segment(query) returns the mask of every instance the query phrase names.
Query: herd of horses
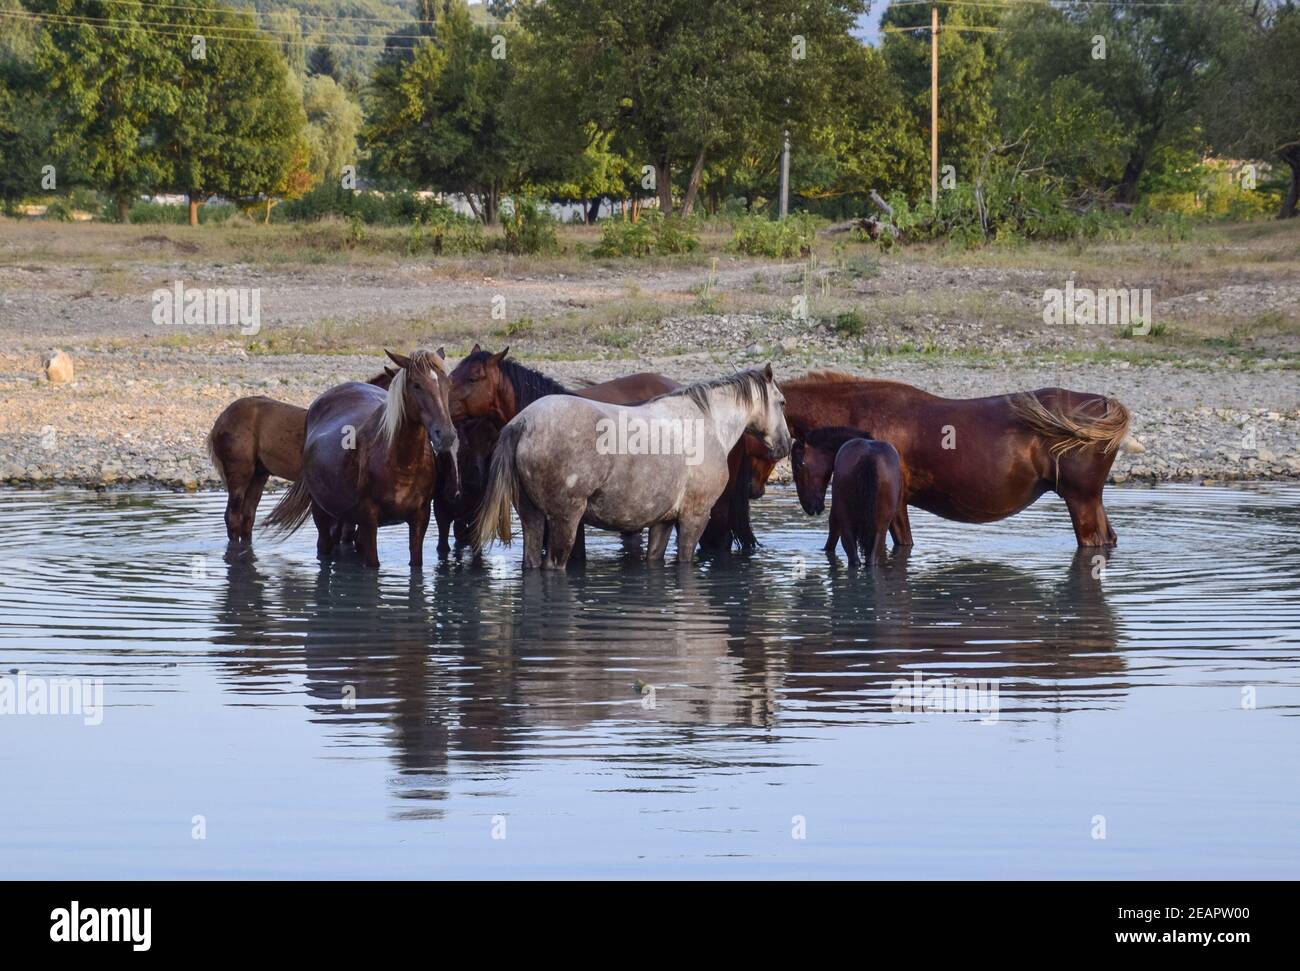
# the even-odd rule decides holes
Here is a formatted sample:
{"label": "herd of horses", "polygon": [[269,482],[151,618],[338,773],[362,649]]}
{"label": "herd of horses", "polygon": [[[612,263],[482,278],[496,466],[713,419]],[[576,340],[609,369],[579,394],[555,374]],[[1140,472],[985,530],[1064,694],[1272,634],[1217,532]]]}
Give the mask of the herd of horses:
{"label": "herd of horses", "polygon": [[[451,370],[442,350],[387,354],[392,364],[367,381],[348,382],[326,390],[306,409],[260,396],[241,398],[222,411],[207,439],[208,452],[228,494],[224,523],[231,543],[250,543],[262,490],[271,475],[293,482],[265,522],[273,531],[294,531],[311,516],[317,529],[317,554],[329,558],[341,543],[353,543],[367,566],[378,567],[377,531],[382,525],[408,524],[411,566],[419,568],[431,514],[438,524],[438,555],[511,539],[512,512],[523,530],[523,566],[560,568],[585,558],[585,526],[620,532],[634,548],[647,529],[646,560],[662,561],[672,531],[681,563],[703,550],[753,549],[757,544],[749,516],[750,501],[761,497],[776,463],[789,455],[800,504],[810,516],[823,512],[828,487],[833,493],[827,554],[840,543],[851,566],[879,561],[888,531],[895,546],[912,546],[909,505],[951,520],[980,524],[1010,517],[1052,490],[1065,501],[1080,548],[1117,544],[1102,501],[1104,483],[1129,427],[1130,412],[1113,397],[1056,388],[970,399],[942,398],[901,382],[866,379],[824,369],[777,382],[771,365],[685,386],[660,374],[640,373],[572,390],[506,355],[477,346]],[[616,427],[675,429],[674,448],[600,447],[602,433]]]}

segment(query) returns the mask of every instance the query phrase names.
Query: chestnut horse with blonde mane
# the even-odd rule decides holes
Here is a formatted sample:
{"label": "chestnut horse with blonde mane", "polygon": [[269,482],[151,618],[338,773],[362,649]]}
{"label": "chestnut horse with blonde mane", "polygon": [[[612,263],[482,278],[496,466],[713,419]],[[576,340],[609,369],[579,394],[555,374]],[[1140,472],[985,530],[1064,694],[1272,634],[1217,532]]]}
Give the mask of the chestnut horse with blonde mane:
{"label": "chestnut horse with blonde mane", "polygon": [[[207,453],[228,495],[225,517],[228,541],[250,543],[257,509],[268,477],[274,476],[293,482],[300,477],[308,409],[264,396],[249,396],[238,399],[225,408],[217,418],[205,442]],[[386,367],[383,371],[366,382],[386,391],[396,371]]]}
{"label": "chestnut horse with blonde mane", "polygon": [[896,545],[912,546],[907,504],[955,521],[978,523],[997,521],[1020,512],[1050,489],[1066,502],[1079,547],[1111,547],[1118,542],[1101,499],[1103,488],[1118,449],[1127,436],[1131,414],[1116,398],[1052,387],[1024,393],[969,399],[947,399],[897,381],[865,379],[834,371],[817,371],[780,383],[786,398],[787,422],[796,440],[826,426],[849,426],[894,446],[901,458],[904,501],[890,531]]}
{"label": "chestnut horse with blonde mane", "polygon": [[457,433],[450,416],[450,381],[440,348],[437,353],[417,349],[409,357],[387,352],[399,369],[386,393],[369,384],[351,382],[326,390],[308,409],[301,478],[282,497],[264,525],[286,533],[298,529],[310,512],[318,529],[317,552],[323,559],[331,554],[343,531],[354,526],[356,546],[368,567],[378,567],[377,531],[380,526],[407,523],[411,567],[423,565],[422,549],[437,483],[437,464],[446,463],[453,471],[456,467]]}

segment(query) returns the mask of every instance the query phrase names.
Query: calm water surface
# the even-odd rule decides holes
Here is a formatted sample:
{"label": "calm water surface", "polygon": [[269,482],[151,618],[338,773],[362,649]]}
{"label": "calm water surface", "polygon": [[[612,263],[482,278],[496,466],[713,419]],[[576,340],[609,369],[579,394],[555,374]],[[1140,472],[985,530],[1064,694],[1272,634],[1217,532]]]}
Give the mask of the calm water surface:
{"label": "calm water surface", "polygon": [[[893,877],[1300,877],[1300,486],[1112,488],[1107,499],[1122,544],[1107,562],[1076,554],[1063,504],[1051,497],[1006,523],[971,528],[914,513],[915,552],[867,577],[829,566],[820,551],[826,522],[804,518],[791,492],[776,489],[754,506],[762,551],[681,568],[625,563],[618,543],[591,533],[586,572],[520,577],[517,544],[481,568],[430,563],[413,578],[405,564],[405,529],[381,530],[381,571],[369,574],[351,557],[321,569],[310,530],[237,557],[226,553],[219,495],[0,491],[0,678],[102,678],[105,708],[101,725],[76,715],[0,714],[0,859],[5,877]],[[997,678],[997,714],[896,710],[897,679]]]}

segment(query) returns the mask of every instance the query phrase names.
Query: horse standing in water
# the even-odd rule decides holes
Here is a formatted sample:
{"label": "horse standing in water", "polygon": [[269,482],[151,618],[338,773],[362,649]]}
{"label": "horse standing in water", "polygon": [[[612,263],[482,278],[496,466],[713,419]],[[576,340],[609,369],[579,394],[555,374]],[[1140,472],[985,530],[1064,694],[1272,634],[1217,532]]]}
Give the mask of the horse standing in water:
{"label": "horse standing in water", "polygon": [[853,428],[829,427],[814,430],[792,446],[791,464],[800,504],[812,516],[823,511],[828,483],[833,483],[833,499],[828,538],[823,550],[832,557],[837,542],[841,542],[850,567],[860,566],[859,548],[872,566],[884,554],[886,534],[901,507],[902,481],[899,455],[892,445],[875,440]]}
{"label": "horse standing in water", "polygon": [[332,554],[342,527],[356,526],[356,545],[368,567],[378,567],[377,531],[380,526],[406,522],[409,530],[410,566],[422,566],[422,549],[437,481],[436,465],[443,461],[455,470],[457,435],[450,416],[450,381],[440,352],[415,351],[408,357],[387,352],[399,369],[386,394],[373,386],[352,381],[324,392],[308,409],[301,477],[279,502],[266,523],[288,533],[296,530],[311,513],[318,530],[317,552],[322,558]]}
{"label": "horse standing in water", "polygon": [[779,458],[789,452],[790,440],[782,409],[784,402],[769,365],[764,371],[752,370],[673,391],[637,406],[617,406],[561,394],[542,398],[520,412],[502,431],[494,456],[477,532],[477,545],[480,549],[496,538],[509,542],[511,504],[515,505],[524,531],[524,568],[541,567],[543,531],[548,532],[548,567],[565,567],[578,530],[583,523],[624,533],[650,529],[646,558],[651,562],[662,561],[671,529],[677,528],[677,561],[689,564],[712,507],[728,483],[727,455],[747,429],[761,438],[769,453]]}
{"label": "horse standing in water", "polygon": [[[491,354],[476,343],[470,354],[453,369],[453,416],[458,423],[467,418],[490,418],[502,427],[531,403],[547,395],[564,394],[612,404],[632,405],[678,389],[682,386],[664,375],[642,372],[571,391],[544,374],[506,358],[510,347]],[[734,539],[747,551],[758,545],[749,522],[749,501],[762,495],[764,485],[775,462],[754,436],[748,434],[729,456],[729,479],[727,489],[715,505],[700,544],[708,549],[729,549]],[[585,541],[581,530],[570,557],[578,561],[585,557]],[[467,493],[464,502],[473,501],[473,493]]]}
{"label": "horse standing in water", "polygon": [[472,545],[473,528],[486,486],[492,454],[499,436],[499,427],[490,419],[471,419],[457,423],[458,444],[457,461],[454,468],[444,461],[437,464],[437,484],[432,505],[439,535],[437,550],[441,558],[447,556],[452,549],[448,541],[449,530],[454,532],[456,550]]}
{"label": "horse standing in water", "polygon": [[[228,494],[225,518],[228,541],[250,543],[256,513],[267,479],[274,476],[293,482],[300,477],[308,409],[263,396],[249,396],[238,399],[225,408],[217,418],[205,442],[209,457]],[[367,382],[383,390],[388,388],[395,371],[387,368]]]}
{"label": "horse standing in water", "polygon": [[1117,450],[1128,434],[1130,413],[1116,398],[1049,387],[1032,392],[971,399],[943,398],[899,382],[858,378],[837,372],[820,371],[782,383],[789,425],[796,439],[827,426],[851,426],[896,447],[902,463],[903,503],[890,531],[897,545],[913,545],[906,505],[917,506],[943,518],[972,523],[994,522],[1023,510],[1050,489],[1066,502],[1079,547],[1108,547],[1118,543],[1102,502],[1102,491]]}

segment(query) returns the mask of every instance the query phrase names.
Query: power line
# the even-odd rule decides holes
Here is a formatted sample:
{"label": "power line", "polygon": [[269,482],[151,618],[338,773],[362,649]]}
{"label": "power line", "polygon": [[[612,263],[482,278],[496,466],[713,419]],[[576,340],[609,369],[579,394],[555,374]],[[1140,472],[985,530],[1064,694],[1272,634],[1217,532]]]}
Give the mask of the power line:
{"label": "power line", "polygon": [[[97,30],[138,30],[152,36],[189,39],[196,35],[229,41],[254,42],[261,36],[275,43],[290,40],[301,40],[306,44],[307,36],[291,32],[278,32],[258,27],[251,28],[234,25],[196,25],[73,17],[68,15],[40,13],[25,11],[0,10],[0,17],[59,26],[80,27]],[[374,50],[383,45],[330,39],[331,46]]]}

